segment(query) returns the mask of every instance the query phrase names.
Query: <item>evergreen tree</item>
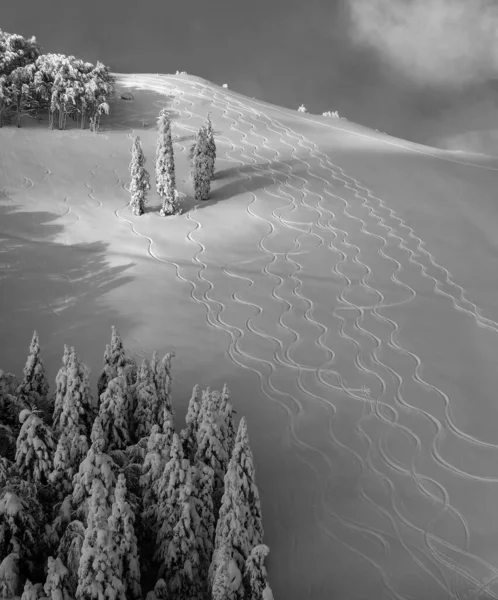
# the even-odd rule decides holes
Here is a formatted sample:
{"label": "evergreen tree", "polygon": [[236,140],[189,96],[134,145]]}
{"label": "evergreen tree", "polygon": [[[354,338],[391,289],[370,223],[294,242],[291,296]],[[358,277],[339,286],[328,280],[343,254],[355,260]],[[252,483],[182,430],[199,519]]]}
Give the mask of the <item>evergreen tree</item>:
{"label": "evergreen tree", "polygon": [[47,573],[47,578],[43,588],[47,598],[50,600],[71,600],[72,598],[71,592],[68,583],[69,572],[59,557],[55,558],[51,557],[48,558]]}
{"label": "evergreen tree", "polygon": [[34,331],[26,364],[23,371],[23,379],[16,393],[23,398],[27,403],[46,410],[47,406],[47,398],[49,387],[45,374],[43,361],[41,357],[38,333]]}
{"label": "evergreen tree", "polygon": [[60,429],[59,422],[63,407],[63,403],[67,388],[67,370],[70,354],[69,348],[65,343],[64,347],[64,351],[62,359],[62,366],[59,370],[56,376],[56,389],[54,399],[53,426],[54,431],[58,434],[60,433]]}
{"label": "evergreen tree", "polygon": [[197,523],[195,532],[198,542],[198,549],[200,566],[199,568],[202,581],[207,585],[208,572],[214,548],[215,526],[215,521],[213,501],[214,472],[212,468],[202,462],[193,469],[193,481],[191,498],[199,518]]}
{"label": "evergreen tree", "polygon": [[21,596],[21,600],[36,600],[43,596],[43,585],[41,582],[34,584],[27,578],[24,588],[23,592]]}
{"label": "evergreen tree", "polygon": [[221,426],[223,433],[224,443],[228,456],[231,456],[235,442],[236,434],[236,430],[234,422],[234,416],[235,412],[230,398],[230,393],[227,384],[225,383],[222,390],[220,398],[220,406],[219,411],[221,418]]}
{"label": "evergreen tree", "polygon": [[190,466],[188,462],[184,457],[182,446],[178,435],[174,433],[171,447],[169,460],[166,464],[157,485],[156,528],[157,532],[155,560],[164,565],[174,526],[179,520],[179,511],[185,498],[190,495],[192,486]]}
{"label": "evergreen tree", "polygon": [[96,418],[92,432],[92,437],[94,440],[85,458],[81,463],[78,470],[73,479],[72,505],[75,510],[76,518],[86,521],[87,516],[88,506],[88,502],[91,495],[92,484],[94,480],[99,479],[103,485],[109,505],[111,504],[114,498],[114,491],[117,467],[110,457],[104,451],[103,431],[100,422],[99,417]]}
{"label": "evergreen tree", "polygon": [[153,425],[158,421],[159,403],[156,386],[153,373],[145,358],[141,366],[134,392],[136,407],[134,414],[135,438],[138,439],[149,435]]}
{"label": "evergreen tree", "polygon": [[196,525],[195,521],[199,520],[191,499],[187,496],[179,507],[180,516],[173,529],[169,545],[159,572],[160,575],[164,574],[171,596],[180,600],[202,600],[203,592],[203,587],[199,571],[198,541],[195,534]]}
{"label": "evergreen tree", "polygon": [[66,582],[71,598],[74,598],[78,583],[78,571],[81,558],[83,545],[85,534],[85,527],[81,521],[77,520],[73,520],[67,527],[62,537],[58,546],[57,553],[58,557],[66,567],[68,572]]}
{"label": "evergreen tree", "polygon": [[200,413],[201,420],[197,434],[197,448],[195,456],[195,461],[197,464],[201,462],[210,466],[214,471],[214,479],[213,500],[216,519],[217,517],[224,486],[224,478],[228,461],[228,457],[226,449],[224,445],[223,433],[219,423],[219,415],[217,414],[216,397],[209,393],[204,395]]}
{"label": "evergreen tree", "polygon": [[22,581],[20,565],[20,558],[17,552],[8,554],[2,561],[0,557],[0,598],[12,598],[20,596],[22,588]]}
{"label": "evergreen tree", "polygon": [[155,515],[156,505],[158,500],[157,493],[157,486],[166,465],[170,458],[170,451],[173,440],[173,431],[170,437],[162,432],[157,424],[152,427],[147,444],[147,451],[142,468],[142,474],[140,482],[143,492],[144,521],[150,521],[152,515]]}
{"label": "evergreen tree", "polygon": [[38,577],[43,554],[45,550],[43,533],[46,522],[44,511],[38,497],[36,484],[28,482],[19,478],[11,478],[8,484],[0,490],[0,562],[6,558],[9,554],[14,553],[18,555],[22,572],[30,576]]}
{"label": "evergreen tree", "polygon": [[129,422],[129,401],[126,381],[124,377],[117,377],[110,381],[105,392],[101,395],[101,402],[99,412],[100,423],[102,427],[104,436],[104,447],[107,452],[115,449],[122,450],[126,448],[130,441]]}
{"label": "evergreen tree", "polygon": [[101,480],[97,478],[93,480],[88,515],[88,524],[86,528],[78,574],[78,586],[76,592],[76,600],[126,600],[124,586],[120,578],[119,567],[112,554],[111,535],[108,522],[110,510],[108,503],[108,495]]}
{"label": "evergreen tree", "polygon": [[180,432],[180,436],[186,457],[193,463],[197,448],[197,444],[198,418],[201,406],[201,401],[198,384],[196,384],[193,389],[192,395],[189,402],[186,418],[186,427]]}
{"label": "evergreen tree", "polygon": [[171,123],[168,117],[166,109],[162,109],[158,119],[158,134],[156,150],[156,189],[158,194],[162,200],[161,216],[167,216],[179,212],[179,206],[178,195],[176,187],[175,168],[173,150],[173,146],[171,136]]}
{"label": "evergreen tree", "polygon": [[245,563],[245,567],[243,579],[246,600],[273,600],[273,595],[268,582],[267,572],[264,565],[264,561],[269,552],[268,546],[261,544],[254,547],[251,552]]}
{"label": "evergreen tree", "polygon": [[192,152],[192,176],[196,201],[203,201],[208,200],[210,191],[211,177],[211,158],[207,155],[208,150],[207,145],[206,129],[203,125],[198,131],[194,148]]}
{"label": "evergreen tree", "polygon": [[55,485],[59,499],[72,492],[72,484],[73,478],[78,470],[81,463],[84,459],[88,452],[89,448],[87,437],[79,433],[75,427],[67,431],[63,431],[59,438],[56,449],[53,462],[53,470],[49,476],[50,481]]}
{"label": "evergreen tree", "polygon": [[126,499],[126,485],[124,475],[120,473],[115,491],[115,498],[109,520],[109,526],[111,533],[113,554],[117,562],[119,576],[123,583],[127,600],[139,600],[142,596],[140,581],[140,571],[137,540],[134,529],[134,522],[135,518],[132,510]]}
{"label": "evergreen tree", "polygon": [[242,583],[242,577],[239,569],[232,557],[232,554],[229,546],[225,544],[220,547],[217,557],[213,572],[213,581],[211,591],[211,596],[212,600],[242,600],[244,597],[244,589]]}
{"label": "evergreen tree", "polygon": [[93,422],[95,415],[95,411],[89,378],[89,370],[87,366],[81,362],[73,347],[71,347],[66,369],[66,392],[64,396],[62,410],[59,419],[59,430],[67,432],[74,428],[77,430],[78,434],[89,438],[92,428]]}
{"label": "evergreen tree", "polygon": [[161,577],[156,583],[154,589],[150,591],[147,595],[146,600],[172,600],[168,592],[167,585],[165,581]]}
{"label": "evergreen tree", "polygon": [[172,403],[171,398],[172,376],[171,361],[174,356],[174,353],[167,353],[156,367],[156,373],[155,378],[159,402],[158,421],[161,426],[164,425],[162,421],[164,414],[163,408],[166,408],[174,419],[175,412]]}
{"label": "evergreen tree", "polygon": [[209,166],[211,181],[215,176],[216,147],[214,136],[214,132],[210,115],[209,113],[205,124],[206,132],[206,153],[209,160]]}
{"label": "evergreen tree", "polygon": [[16,454],[15,458],[17,470],[20,476],[27,480],[45,485],[48,483],[48,478],[53,468],[53,457],[55,449],[55,442],[52,430],[42,420],[36,413],[25,409],[20,414],[21,429],[16,444]]}
{"label": "evergreen tree", "polygon": [[134,140],[132,151],[132,159],[130,163],[131,180],[130,187],[132,198],[131,206],[132,204],[133,214],[139,216],[144,213],[147,192],[150,190],[150,176],[144,166],[146,161],[145,157],[143,153],[139,137],[137,136]]}
{"label": "evergreen tree", "polygon": [[243,417],[239,424],[235,445],[224,481],[224,492],[216,528],[215,543],[215,550],[211,567],[211,577],[216,566],[219,550],[223,545],[227,545],[231,550],[239,570],[243,571],[245,563],[252,549],[263,542],[263,531],[261,511],[259,496],[255,481],[255,473],[252,455],[249,444],[246,421]]}

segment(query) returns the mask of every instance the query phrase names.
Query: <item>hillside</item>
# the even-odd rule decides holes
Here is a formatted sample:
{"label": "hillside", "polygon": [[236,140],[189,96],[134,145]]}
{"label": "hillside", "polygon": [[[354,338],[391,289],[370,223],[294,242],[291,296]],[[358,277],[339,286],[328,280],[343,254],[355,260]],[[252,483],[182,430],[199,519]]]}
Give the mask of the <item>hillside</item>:
{"label": "hillside", "polygon": [[[267,566],[275,599],[299,600],[498,598],[498,496],[497,371],[498,339],[498,285],[494,276],[498,254],[498,160],[482,155],[447,152],[403,141],[349,122],[282,109],[187,75],[116,74],[116,95],[97,135],[76,129],[70,120],[65,131],[48,131],[46,123],[24,118],[22,129],[11,125],[0,128],[0,340],[0,368],[21,373],[33,330],[38,330],[48,379],[54,381],[64,344],[74,344],[96,383],[111,324],[118,328],[128,351],[138,357],[175,351],[173,397],[183,419],[194,383],[220,390],[226,381],[250,428],[269,554]],[[139,135],[153,182],[156,117],[166,107],[172,120],[178,189],[183,193],[184,214],[164,218],[159,215],[160,198],[151,190],[146,215],[134,217],[129,207],[129,162],[133,136]],[[189,178],[188,147],[209,112],[213,120],[217,150],[216,174],[209,202],[195,203]],[[120,99],[126,90],[134,99]]]}

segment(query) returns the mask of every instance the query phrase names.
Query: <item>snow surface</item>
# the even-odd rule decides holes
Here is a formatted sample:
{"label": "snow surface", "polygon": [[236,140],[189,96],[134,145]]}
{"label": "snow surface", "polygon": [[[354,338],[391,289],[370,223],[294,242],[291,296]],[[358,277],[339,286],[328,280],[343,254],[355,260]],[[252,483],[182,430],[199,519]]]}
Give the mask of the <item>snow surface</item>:
{"label": "snow surface", "polygon": [[[185,415],[194,383],[220,390],[226,380],[236,412],[247,417],[263,511],[268,575],[275,598],[322,600],[328,598],[423,599],[498,598],[498,402],[498,322],[496,263],[498,255],[498,159],[439,150],[393,138],[350,122],[288,110],[250,99],[192,76],[118,75],[116,98],[98,136],[76,129],[69,119],[67,131],[47,131],[47,122],[24,121],[21,129],[9,125],[0,130],[0,197],[1,293],[0,368],[21,375],[35,327],[52,391],[65,343],[75,346],[82,361],[91,367],[94,390],[112,324],[121,332],[126,350],[138,359],[174,350],[172,396],[179,415]],[[140,134],[149,172],[153,175],[157,114],[165,106],[171,114],[178,190],[186,195],[183,215],[159,217],[160,200],[152,189],[145,216],[131,215],[128,190],[132,137]],[[209,202],[195,203],[189,177],[188,146],[210,111],[217,145],[216,175]],[[128,90],[135,95],[132,103],[119,98]]]}

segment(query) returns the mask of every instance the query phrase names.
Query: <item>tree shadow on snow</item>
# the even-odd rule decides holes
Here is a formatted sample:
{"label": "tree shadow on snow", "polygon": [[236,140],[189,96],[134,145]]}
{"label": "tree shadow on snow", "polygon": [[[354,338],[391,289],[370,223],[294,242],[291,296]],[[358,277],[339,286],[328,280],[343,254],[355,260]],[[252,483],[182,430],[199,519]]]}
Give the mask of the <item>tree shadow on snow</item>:
{"label": "tree shadow on snow", "polygon": [[115,325],[123,338],[135,324],[106,303],[106,294],[132,281],[133,277],[125,274],[135,263],[113,266],[107,260],[108,244],[102,241],[64,245],[53,238],[64,233],[64,226],[54,222],[61,215],[42,211],[22,211],[18,206],[0,206],[0,266],[1,270],[0,317],[0,338],[6,342],[0,345],[0,368],[20,376],[24,366],[33,330],[39,333],[43,357],[52,390],[54,376],[59,368],[64,344],[74,345],[82,360],[92,369],[92,389],[94,389],[106,344],[110,341],[111,326]]}

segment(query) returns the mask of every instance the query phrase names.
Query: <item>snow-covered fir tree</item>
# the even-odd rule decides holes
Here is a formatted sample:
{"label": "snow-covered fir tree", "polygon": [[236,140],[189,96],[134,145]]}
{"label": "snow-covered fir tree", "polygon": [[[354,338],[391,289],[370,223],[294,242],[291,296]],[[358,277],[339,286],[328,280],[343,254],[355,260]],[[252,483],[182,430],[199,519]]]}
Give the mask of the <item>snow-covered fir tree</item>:
{"label": "snow-covered fir tree", "polygon": [[73,479],[72,505],[75,512],[75,517],[83,521],[87,518],[88,502],[91,494],[92,484],[94,480],[99,479],[102,483],[107,496],[107,500],[110,506],[114,498],[114,489],[116,481],[117,466],[111,458],[104,451],[104,434],[100,423],[100,419],[98,416],[94,423],[94,427],[92,431],[92,439],[94,440],[85,458],[81,463],[78,470]]}
{"label": "snow-covered fir tree", "polygon": [[25,481],[19,478],[11,478],[11,481],[0,490],[0,563],[11,553],[15,553],[19,556],[21,571],[29,576],[39,573],[40,565],[45,548],[45,542],[43,534],[46,522],[44,510],[39,500],[36,484]]}
{"label": "snow-covered fir tree", "polygon": [[199,518],[196,527],[195,533],[198,541],[199,567],[201,579],[207,587],[208,572],[214,548],[215,526],[215,521],[213,501],[214,472],[212,468],[202,462],[192,468],[192,475],[193,481],[191,498]]}
{"label": "snow-covered fir tree", "polygon": [[78,572],[82,551],[86,527],[80,520],[73,520],[68,525],[59,543],[57,551],[57,557],[62,561],[68,572],[66,582],[71,598],[74,598],[78,583]]}
{"label": "snow-covered fir tree", "polygon": [[55,558],[51,556],[48,558],[47,571],[47,575],[45,583],[43,587],[46,597],[50,600],[71,600],[72,598],[71,591],[68,582],[69,572],[59,557]]}
{"label": "snow-covered fir tree", "polygon": [[92,481],[91,495],[88,514],[88,523],[85,533],[78,573],[78,585],[75,596],[76,600],[126,600],[124,585],[120,577],[119,566],[113,554],[111,535],[108,520],[110,509],[108,502],[108,495],[101,480],[97,478]]}
{"label": "snow-covered fir tree", "polygon": [[14,552],[7,555],[2,561],[0,556],[0,598],[11,598],[18,597],[22,594],[23,580],[21,575],[20,562],[20,557],[18,553]]}
{"label": "snow-covered fir tree", "polygon": [[50,474],[53,468],[53,459],[56,446],[53,432],[35,412],[25,409],[20,414],[21,429],[16,444],[16,450],[15,461],[18,474],[24,479],[45,485],[48,483]]}
{"label": "snow-covered fir tree", "polygon": [[62,410],[59,419],[59,431],[68,431],[73,428],[76,428],[79,434],[89,438],[95,416],[95,407],[89,379],[90,374],[89,369],[85,364],[81,362],[74,348],[75,347],[71,347],[66,368],[66,389],[63,401]]}
{"label": "snow-covered fir tree", "polygon": [[266,557],[269,553],[269,547],[264,544],[261,544],[254,547],[251,552],[245,563],[245,567],[243,577],[243,581],[245,593],[245,600],[273,600],[273,595],[268,580],[267,572],[264,563]]}
{"label": "snow-covered fir tree", "polygon": [[17,396],[17,390],[19,383],[13,374],[7,373],[0,369],[0,456],[13,460],[15,455],[15,450],[16,440],[20,431],[19,414],[27,405],[21,402]]}
{"label": "snow-covered fir tree", "polygon": [[179,518],[179,511],[184,499],[190,495],[192,486],[190,464],[184,457],[182,446],[178,435],[174,432],[170,452],[170,457],[164,468],[157,485],[156,526],[157,534],[155,560],[163,566],[167,554],[172,535],[173,529]]}
{"label": "snow-covered fir tree", "polygon": [[123,450],[130,443],[129,418],[129,407],[130,401],[126,381],[124,377],[117,377],[110,381],[105,392],[102,395],[100,400],[99,417],[103,432],[104,447],[107,452],[114,449]]}
{"label": "snow-covered fir tree", "polygon": [[160,408],[158,414],[158,421],[161,426],[163,425],[162,420],[164,413],[162,409],[164,406],[174,418],[175,412],[173,407],[171,398],[172,376],[172,372],[171,363],[174,353],[167,353],[159,363],[156,365],[155,376],[156,385]]}
{"label": "snow-covered fir tree", "polygon": [[230,396],[230,392],[226,383],[225,382],[220,397],[219,413],[220,415],[220,424],[222,429],[225,447],[229,457],[231,456],[235,442],[236,436],[236,429],[234,421],[234,417],[235,411],[234,411]]}
{"label": "snow-covered fir tree", "polygon": [[132,159],[130,163],[130,170],[131,176],[130,191],[132,198],[131,202],[133,213],[138,216],[144,214],[147,193],[150,189],[150,177],[148,172],[144,167],[146,160],[141,145],[139,136],[134,138],[132,150]]}
{"label": "snow-covered fir tree", "polygon": [[180,209],[176,184],[175,169],[173,149],[171,134],[171,122],[168,116],[166,109],[162,109],[158,118],[158,135],[156,149],[156,189],[158,194],[162,200],[161,217],[178,213]]}
{"label": "snow-covered fir tree", "polygon": [[198,464],[202,462],[210,466],[214,471],[214,478],[213,500],[216,519],[219,508],[224,487],[224,478],[229,458],[225,447],[223,433],[219,421],[219,416],[217,412],[217,400],[216,395],[209,393],[203,395],[203,401],[199,415],[201,419],[198,429],[197,436],[197,448],[195,456],[195,463]]}
{"label": "snow-covered fir tree", "polygon": [[33,584],[28,578],[25,583],[23,592],[21,596],[21,600],[37,600],[43,596],[43,585],[41,582]]}
{"label": "snow-covered fir tree", "polygon": [[211,600],[240,600],[244,598],[244,590],[242,582],[242,576],[236,563],[233,559],[231,550],[229,546],[225,544],[218,549],[218,556],[214,570],[211,589]]}
{"label": "snow-covered fir tree", "polygon": [[172,531],[170,541],[159,572],[165,579],[172,597],[181,600],[203,600],[205,586],[202,581],[199,570],[200,563],[198,549],[198,540],[195,532],[198,527],[199,518],[190,497],[186,496],[179,507],[179,518]]}
{"label": "snow-covered fir tree", "polygon": [[211,159],[207,153],[207,139],[205,125],[198,130],[194,147],[191,152],[192,158],[192,169],[191,173],[193,182],[195,197],[196,201],[206,201],[209,197],[211,181]]}
{"label": "snow-covered fir tree", "polygon": [[117,562],[119,576],[123,583],[127,600],[139,600],[142,596],[140,581],[140,567],[138,551],[137,538],[135,534],[134,525],[135,518],[132,510],[126,499],[126,484],[124,475],[120,474],[116,485],[114,501],[108,521],[111,534],[113,556]]}
{"label": "snow-covered fir tree", "polygon": [[214,136],[214,132],[210,114],[208,114],[207,119],[205,124],[206,132],[206,153],[209,160],[209,164],[210,176],[211,180],[214,179],[215,173],[216,150],[216,146]]}
{"label": "snow-covered fir tree", "polygon": [[185,456],[193,463],[197,447],[197,434],[199,421],[198,418],[201,406],[200,388],[198,384],[196,384],[193,389],[191,397],[189,401],[186,418],[186,426],[180,433],[180,437],[185,454]]}
{"label": "snow-covered fir tree", "polygon": [[170,596],[168,592],[167,585],[164,579],[160,578],[162,579],[158,579],[153,590],[149,591],[146,597],[146,600],[171,600]]}
{"label": "snow-covered fir tree", "polygon": [[7,483],[9,478],[12,467],[12,462],[1,455],[0,460],[0,490]]}
{"label": "snow-covered fir tree", "polygon": [[65,344],[62,360],[62,366],[59,370],[56,376],[56,388],[54,398],[53,427],[55,433],[60,433],[59,422],[63,407],[64,398],[66,394],[67,384],[67,368],[70,355],[70,348]]}
{"label": "snow-covered fir tree", "polygon": [[23,370],[23,379],[17,391],[18,396],[22,397],[28,403],[46,411],[48,408],[48,398],[49,387],[45,372],[43,361],[40,352],[40,346],[38,334],[34,331],[26,364]]}
{"label": "snow-covered fir tree", "polygon": [[153,425],[158,421],[159,405],[159,400],[152,370],[144,358],[139,372],[137,382],[133,392],[136,406],[133,419],[135,428],[134,432],[136,440],[149,435]]}
{"label": "snow-covered fir tree", "polygon": [[116,328],[112,325],[111,344],[106,346],[103,359],[104,367],[99,376],[97,387],[99,400],[101,395],[105,390],[109,382],[113,379],[118,376],[118,367],[124,367],[126,363],[126,357],[122,340]]}
{"label": "snow-covered fir tree", "polygon": [[58,498],[62,500],[66,495],[72,492],[72,481],[82,461],[88,453],[89,447],[88,441],[86,435],[79,433],[77,428],[73,427],[67,431],[63,431],[58,440],[53,462],[53,469],[49,476],[50,481],[55,486]]}
{"label": "snow-covered fir tree", "polygon": [[245,563],[252,549],[263,542],[263,528],[259,494],[255,481],[255,472],[252,454],[249,444],[246,421],[243,417],[239,424],[235,445],[224,480],[224,492],[216,528],[215,547],[212,564],[210,570],[211,578],[219,559],[219,549],[225,545],[230,549],[240,571],[243,572]]}

